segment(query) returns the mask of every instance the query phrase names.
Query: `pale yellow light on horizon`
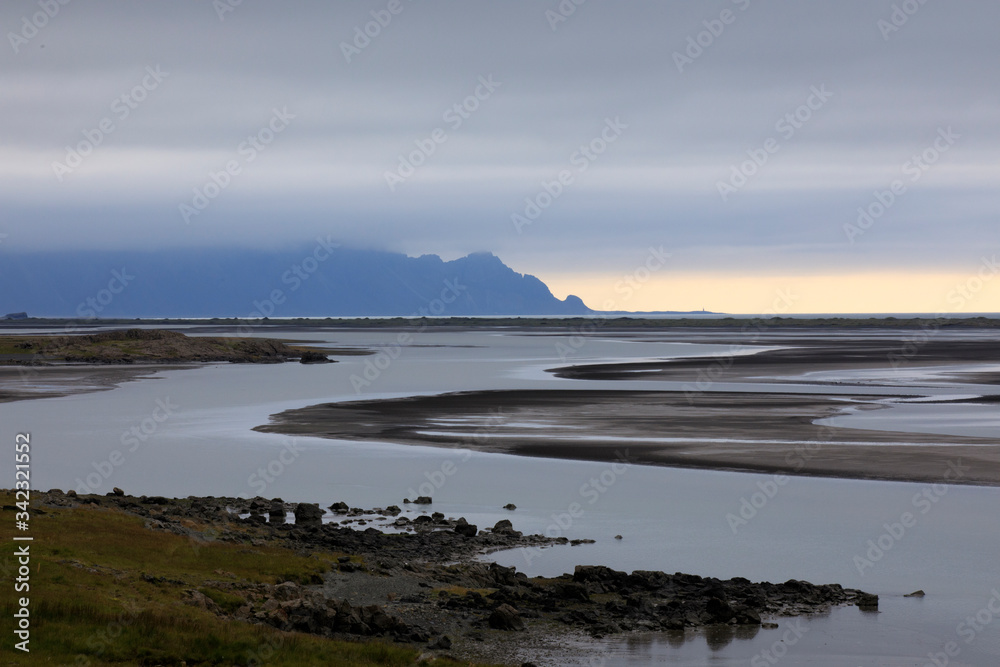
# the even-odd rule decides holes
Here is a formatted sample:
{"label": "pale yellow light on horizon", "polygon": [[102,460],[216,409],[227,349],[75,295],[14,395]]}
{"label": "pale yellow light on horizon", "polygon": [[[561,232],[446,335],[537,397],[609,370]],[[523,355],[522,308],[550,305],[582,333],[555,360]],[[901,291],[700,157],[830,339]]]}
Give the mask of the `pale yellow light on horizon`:
{"label": "pale yellow light on horizon", "polygon": [[705,309],[711,311],[737,314],[884,313],[921,313],[936,314],[1000,312],[1000,276],[994,267],[984,264],[969,273],[931,273],[879,272],[838,275],[781,275],[775,276],[680,273],[647,274],[641,271],[637,274],[554,274],[539,276],[559,299],[573,293],[594,310],[653,311],[691,311]]}

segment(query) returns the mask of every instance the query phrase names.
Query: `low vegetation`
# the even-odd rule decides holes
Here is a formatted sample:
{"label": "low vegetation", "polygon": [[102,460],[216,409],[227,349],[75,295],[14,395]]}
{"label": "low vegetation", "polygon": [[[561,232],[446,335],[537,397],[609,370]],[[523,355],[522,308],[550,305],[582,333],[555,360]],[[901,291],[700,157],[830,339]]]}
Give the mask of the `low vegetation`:
{"label": "low vegetation", "polygon": [[31,336],[0,336],[0,363],[31,363],[64,362],[124,364],[142,362],[148,363],[225,361],[250,363],[277,362],[301,358],[303,354],[311,354],[309,348],[289,346],[277,340],[233,337],[190,337],[178,332],[155,329],[129,329],[79,335]]}
{"label": "low vegetation", "polygon": [[[335,553],[297,553],[282,547],[266,544],[243,544],[192,538],[144,528],[143,519],[106,507],[36,508],[31,519],[31,559],[30,592],[31,633],[30,654],[13,650],[9,636],[0,652],[3,664],[16,665],[311,665],[372,665],[405,666],[418,664],[419,651],[411,647],[377,641],[359,642],[338,641],[313,635],[285,632],[226,618],[191,603],[191,591],[200,592],[224,610],[235,608],[242,599],[222,589],[240,583],[316,582],[340,555]],[[4,507],[0,518],[7,526],[14,523],[14,498],[10,491],[0,493]],[[4,580],[11,582],[15,560],[8,553],[0,564]],[[9,620],[16,610],[12,595],[5,595],[2,614]],[[193,534],[206,527],[191,523]],[[434,665],[455,664],[439,659]]]}

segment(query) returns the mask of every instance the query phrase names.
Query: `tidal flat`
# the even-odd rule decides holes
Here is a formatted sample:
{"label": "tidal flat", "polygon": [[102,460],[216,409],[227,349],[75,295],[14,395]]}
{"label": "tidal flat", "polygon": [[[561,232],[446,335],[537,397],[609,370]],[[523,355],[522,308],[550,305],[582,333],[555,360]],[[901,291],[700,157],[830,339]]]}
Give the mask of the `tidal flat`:
{"label": "tidal flat", "polygon": [[[210,363],[155,369],[103,391],[0,403],[3,437],[30,430],[36,447],[35,486],[105,495],[116,485],[131,495],[264,497],[325,505],[342,500],[354,507],[383,507],[422,495],[433,495],[433,509],[404,508],[411,519],[436,512],[487,527],[508,518],[519,532],[595,542],[498,551],[479,557],[534,577],[572,574],[578,564],[622,571],[683,572],[707,578],[834,583],[879,595],[879,614],[841,607],[803,621],[805,631],[786,660],[821,665],[921,664],[950,641],[960,642],[961,654],[952,664],[991,664],[1000,653],[999,641],[989,631],[959,634],[959,625],[985,608],[999,576],[993,556],[1000,548],[995,475],[996,447],[994,331],[987,328],[940,329],[927,350],[974,349],[963,358],[920,358],[919,351],[894,364],[889,353],[909,350],[921,330],[773,327],[748,334],[737,327],[578,330],[554,327],[429,328],[418,324],[394,328],[262,327],[255,335],[323,348],[339,363],[326,365]],[[792,626],[777,618],[778,627],[750,635],[692,629],[679,638],[635,633],[578,640],[607,655],[608,664],[743,664],[773,647]],[[815,362],[752,367],[751,358],[797,348],[811,349]],[[873,349],[853,367],[849,354],[826,366],[815,346]],[[569,655],[525,646],[521,659],[544,664],[573,664]],[[817,467],[828,454],[827,469],[795,470],[785,458],[799,447]],[[274,420],[276,415],[337,410],[338,420]],[[157,399],[178,406],[163,422],[153,419]],[[303,429],[291,434],[254,431],[267,424]],[[108,371],[103,368],[40,369],[78,374]],[[19,379],[7,375],[2,390],[17,391]],[[123,441],[136,427],[143,437]],[[615,449],[635,458],[616,460]],[[921,588],[924,598],[903,597]]]}

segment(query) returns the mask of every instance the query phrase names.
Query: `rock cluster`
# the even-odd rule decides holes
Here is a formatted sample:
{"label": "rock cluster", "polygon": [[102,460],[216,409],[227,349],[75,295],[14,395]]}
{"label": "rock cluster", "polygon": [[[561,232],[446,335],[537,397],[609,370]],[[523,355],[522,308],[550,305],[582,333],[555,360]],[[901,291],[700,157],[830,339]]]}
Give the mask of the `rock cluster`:
{"label": "rock cluster", "polygon": [[[569,543],[567,539],[521,534],[507,518],[481,530],[463,518],[451,519],[439,512],[408,519],[395,507],[366,511],[337,502],[329,507],[337,516],[380,515],[395,528],[410,528],[411,532],[384,533],[371,527],[362,530],[322,521],[325,513],[318,504],[288,503],[278,499],[132,497],[116,491],[104,496],[80,496],[53,491],[38,496],[40,503],[57,506],[97,505],[117,508],[146,518],[146,527],[186,535],[195,540],[282,545],[302,553],[350,554],[331,559],[332,569],[323,576],[314,575],[309,585],[289,582],[273,585],[244,582],[211,582],[212,586],[242,599],[245,604],[227,614],[202,592],[188,591],[188,601],[219,614],[283,629],[325,635],[379,636],[448,650],[453,637],[472,637],[491,632],[507,635],[535,627],[563,627],[597,636],[631,632],[672,631],[713,626],[756,631],[767,618],[821,613],[833,606],[850,604],[877,611],[879,597],[860,591],[793,580],[778,584],[753,582],[740,578],[727,580],[655,571],[620,572],[604,566],[583,566],[557,578],[530,578],[512,568],[476,561],[477,557],[494,550]],[[361,591],[363,599],[345,597],[345,590]],[[284,523],[287,512],[294,514],[295,524]]]}

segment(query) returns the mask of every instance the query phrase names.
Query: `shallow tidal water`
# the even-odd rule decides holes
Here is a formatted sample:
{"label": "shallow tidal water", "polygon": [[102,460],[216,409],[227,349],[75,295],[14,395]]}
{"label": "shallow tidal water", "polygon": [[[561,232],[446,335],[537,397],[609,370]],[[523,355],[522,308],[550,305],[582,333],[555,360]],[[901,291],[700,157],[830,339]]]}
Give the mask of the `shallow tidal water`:
{"label": "shallow tidal water", "polygon": [[[0,404],[0,439],[12,443],[17,432],[31,432],[33,486],[105,493],[116,485],[135,495],[257,495],[326,504],[342,500],[359,507],[384,507],[418,495],[433,495],[433,509],[486,527],[505,517],[520,531],[596,539],[596,544],[498,553],[490,558],[531,575],[557,575],[579,564],[604,564],[619,570],[650,569],[774,581],[797,579],[861,588],[881,595],[879,614],[843,607],[821,617],[778,620],[779,628],[738,636],[715,631],[602,640],[597,644],[607,665],[932,665],[952,641],[948,665],[1000,665],[1000,613],[1000,561],[1000,488],[806,478],[532,458],[425,447],[262,434],[250,430],[281,410],[322,402],[468,390],[529,388],[680,389],[671,382],[594,382],[555,379],[544,370],[571,362],[584,363],[728,353],[729,345],[661,343],[646,331],[641,339],[616,339],[611,333],[589,339],[562,360],[569,336],[527,335],[515,330],[411,333],[413,344],[396,348],[398,331],[309,331],[260,333],[339,346],[386,346],[384,354],[341,358],[337,365],[220,365],[166,372],[104,392]],[[998,420],[979,406],[904,404],[832,418],[835,425],[1000,438]],[[935,395],[967,395],[995,389],[953,384],[940,377],[912,377],[903,388],[872,387],[870,374],[857,379],[867,393],[912,394],[916,385]],[[853,392],[848,377],[837,386],[780,385],[781,391]],[[760,391],[774,387],[765,383],[717,383],[712,390]],[[926,591],[925,598],[903,598],[917,588]],[[13,479],[11,461],[3,460],[4,476]],[[109,463],[115,450],[123,454],[120,466]],[[515,502],[516,512],[500,509]],[[904,512],[914,519],[902,526]]]}

